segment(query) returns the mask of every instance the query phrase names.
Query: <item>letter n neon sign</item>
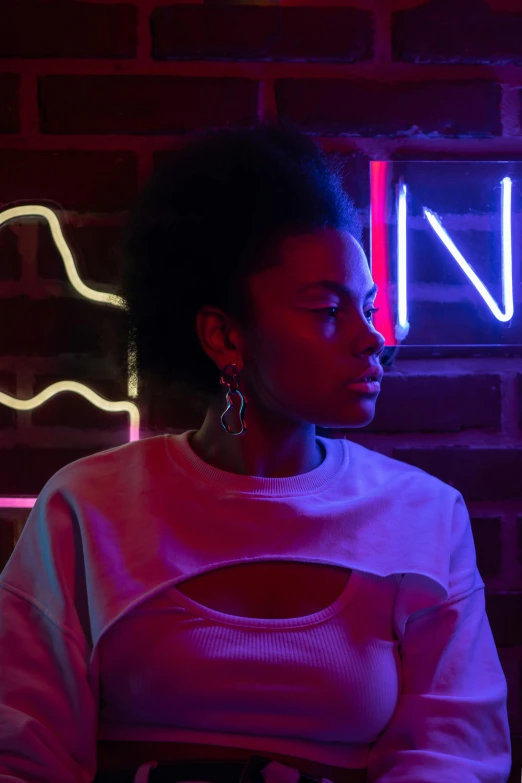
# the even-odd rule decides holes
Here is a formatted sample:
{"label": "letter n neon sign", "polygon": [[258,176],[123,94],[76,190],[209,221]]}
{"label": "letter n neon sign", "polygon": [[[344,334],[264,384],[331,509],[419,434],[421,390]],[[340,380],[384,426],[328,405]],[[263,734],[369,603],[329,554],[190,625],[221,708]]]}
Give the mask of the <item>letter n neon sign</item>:
{"label": "letter n neon sign", "polygon": [[[384,292],[391,290],[390,272],[392,254],[396,259],[396,307],[392,306],[389,295],[381,304],[381,311],[375,319],[376,327],[384,336],[388,345],[400,344],[408,335],[411,327],[408,319],[409,301],[409,268],[415,262],[408,250],[408,230],[410,189],[405,177],[399,177],[394,189],[390,186],[392,162],[374,160],[370,165],[371,203],[371,253],[372,275],[380,290]],[[501,244],[497,258],[501,268],[502,298],[502,309],[497,303],[484,283],[444,225],[444,218],[439,217],[429,204],[422,204],[422,213],[432,232],[474,287],[495,319],[502,323],[510,322],[514,314],[512,214],[512,178],[505,175],[498,184],[500,192],[499,205],[501,236]],[[396,228],[390,232],[392,222]]]}

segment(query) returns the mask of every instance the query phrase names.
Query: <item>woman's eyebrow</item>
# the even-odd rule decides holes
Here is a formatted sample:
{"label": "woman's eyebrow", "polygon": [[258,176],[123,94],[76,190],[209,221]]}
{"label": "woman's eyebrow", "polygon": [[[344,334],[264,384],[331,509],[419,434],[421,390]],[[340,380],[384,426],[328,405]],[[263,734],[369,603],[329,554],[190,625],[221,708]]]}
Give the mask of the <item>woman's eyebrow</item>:
{"label": "woman's eyebrow", "polygon": [[[354,292],[350,290],[350,289],[335,281],[329,280],[320,280],[305,284],[297,289],[298,294],[304,292],[312,288],[319,288],[319,287],[327,289],[344,296],[354,296]],[[365,302],[376,294],[378,290],[378,286],[375,283],[366,293],[364,297]]]}

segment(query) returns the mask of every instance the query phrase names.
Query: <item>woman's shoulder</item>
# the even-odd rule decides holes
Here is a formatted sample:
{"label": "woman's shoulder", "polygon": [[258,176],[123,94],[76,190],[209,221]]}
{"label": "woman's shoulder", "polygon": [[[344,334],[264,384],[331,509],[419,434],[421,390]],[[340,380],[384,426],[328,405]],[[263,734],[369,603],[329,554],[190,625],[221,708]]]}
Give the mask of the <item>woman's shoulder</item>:
{"label": "woman's shoulder", "polygon": [[441,478],[429,472],[427,462],[429,454],[418,453],[413,449],[404,450],[404,457],[408,456],[417,459],[419,463],[425,462],[426,467],[406,461],[395,454],[402,454],[401,450],[395,451],[394,456],[382,452],[352,440],[345,440],[349,455],[349,474],[358,473],[361,477],[366,476],[373,485],[388,485],[392,482],[401,485],[434,492],[455,495],[456,491],[452,486]]}

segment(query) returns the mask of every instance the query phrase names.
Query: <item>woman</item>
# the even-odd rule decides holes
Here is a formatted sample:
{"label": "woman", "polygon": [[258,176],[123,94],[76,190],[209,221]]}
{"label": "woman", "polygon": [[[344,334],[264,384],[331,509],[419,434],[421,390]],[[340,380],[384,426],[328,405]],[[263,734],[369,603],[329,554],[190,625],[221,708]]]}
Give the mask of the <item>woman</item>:
{"label": "woman", "polygon": [[317,436],[316,428],[361,428],[373,419],[382,372],[383,339],[372,323],[376,293],[352,204],[318,146],[292,128],[262,126],[249,130],[204,134],[153,175],[132,211],[125,234],[123,290],[140,376],[160,379],[166,390],[177,384],[202,395],[209,407],[200,429],[145,439],[77,460],[57,472],[43,488],[1,578],[0,783],[36,780],[47,783],[159,781],[296,782],[300,775],[342,783],[437,783],[441,780],[506,783],[511,766],[506,684],[485,610],[484,585],[477,568],[469,517],[461,493],[423,471],[345,440]]}

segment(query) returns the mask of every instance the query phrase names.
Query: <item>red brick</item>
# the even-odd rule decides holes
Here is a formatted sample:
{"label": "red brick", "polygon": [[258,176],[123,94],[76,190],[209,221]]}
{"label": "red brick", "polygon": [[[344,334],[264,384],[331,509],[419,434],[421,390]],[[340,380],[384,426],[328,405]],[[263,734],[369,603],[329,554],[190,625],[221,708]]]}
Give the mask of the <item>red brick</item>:
{"label": "red brick", "polygon": [[[0,449],[0,496],[15,496],[22,495],[37,496],[47,481],[60,469],[66,465],[78,459],[114,447],[114,436],[111,436],[111,443],[107,444],[101,436],[99,445],[87,447],[54,448],[50,447],[41,449],[26,447],[19,447],[12,449]],[[122,431],[121,444],[128,442],[128,434]]]}
{"label": "red brick", "polygon": [[[492,10],[497,11],[520,12],[520,0],[484,0],[487,4]],[[518,779],[516,783],[519,783]]]}
{"label": "red brick", "polygon": [[385,83],[367,80],[319,79],[280,79],[275,84],[276,97],[280,116],[292,121],[304,130],[328,134],[342,133],[355,136],[430,135],[434,136],[487,138],[501,135],[500,110],[500,86],[492,82],[478,80],[457,82],[435,81]]}
{"label": "red brick", "polygon": [[129,209],[131,201],[138,188],[137,158],[133,152],[107,151],[43,151],[5,148],[0,150],[0,201],[6,203],[41,204],[53,208],[102,212]]}
{"label": "red brick", "polygon": [[419,449],[413,448],[395,448],[392,454],[394,458],[418,467],[457,489],[464,497],[465,501],[518,499],[522,499],[522,483],[520,479],[522,472],[522,448],[513,447],[497,448],[473,448],[465,446],[453,446],[449,447]]}
{"label": "red brick", "polygon": [[[123,314],[118,308],[89,301],[75,292],[72,298],[50,298],[35,300],[23,296],[13,297],[2,301],[2,314],[3,322],[9,324],[9,329],[0,330],[0,355],[13,356],[30,356],[55,357],[58,362],[60,355],[74,355],[83,354],[99,358],[106,356],[107,346],[103,344],[109,333],[121,339],[121,356],[127,351],[123,330]],[[70,285],[64,285],[64,294],[73,289]]]}
{"label": "red brick", "polygon": [[39,81],[39,91],[41,118],[41,131],[45,133],[142,133],[146,134],[183,132],[202,127],[252,125],[257,119],[257,82],[248,79],[220,78],[183,78],[164,76],[44,76]]}
{"label": "red brick", "polygon": [[[121,279],[121,262],[116,253],[116,246],[121,236],[121,228],[110,226],[94,226],[78,228],[70,225],[62,226],[62,231],[75,260],[81,279],[97,288],[107,284],[117,286]],[[43,278],[59,280],[69,285],[64,263],[53,240],[49,227],[44,224],[40,224],[38,232],[38,274]]]}
{"label": "red brick", "polygon": [[2,22],[0,26],[0,56],[34,58],[48,57],[95,58],[132,58],[137,54],[137,6],[127,3],[117,3],[112,5],[76,2],[65,0],[48,1],[30,0],[16,0],[2,15]]}
{"label": "red brick", "polygon": [[[460,0],[458,4],[453,0],[434,0],[420,7],[394,12],[392,19],[392,42],[394,59],[418,63],[471,63],[522,64],[522,13],[509,13],[492,10],[486,3],[475,0]],[[522,11],[520,3],[518,10]]]}
{"label": "red brick", "polygon": [[175,5],[158,7],[152,14],[153,56],[158,59],[201,59],[216,58],[223,59],[274,60],[297,59],[309,61],[353,62],[372,58],[372,12],[352,8],[252,6]]}
{"label": "red brick", "polygon": [[375,418],[363,431],[368,432],[457,432],[473,429],[499,431],[501,427],[500,379],[498,375],[482,374],[448,376],[442,375],[414,375],[386,374],[383,380],[382,389],[377,401]]}
{"label": "red brick", "polygon": [[13,521],[4,517],[0,517],[0,572],[2,571],[12,552],[14,547],[14,525]]}
{"label": "red brick", "polygon": [[522,570],[522,515],[517,517],[516,525],[517,527],[517,563]]}
{"label": "red brick", "polygon": [[477,565],[484,582],[489,578],[497,578],[501,575],[502,563],[502,519],[499,517],[487,518],[471,516],[471,523],[477,558]]}
{"label": "red brick", "polygon": [[20,78],[18,74],[8,73],[0,74],[0,92],[2,99],[0,102],[0,133],[16,133],[20,132],[19,102]]}
{"label": "red brick", "polygon": [[[0,406],[0,431],[4,429],[14,429],[16,425],[16,414],[14,410],[2,403]],[[6,394],[12,396],[16,396],[17,388],[15,373],[0,372],[0,389]],[[3,306],[4,300],[0,300],[0,307],[3,313]]]}
{"label": "red brick", "polygon": [[21,275],[21,257],[18,248],[18,242],[17,237],[12,227],[13,223],[10,221],[0,225],[0,281],[12,281],[19,280]]}
{"label": "red brick", "polygon": [[[517,646],[522,645],[522,624],[520,620],[522,613],[522,592],[517,592],[508,593],[496,593],[486,594],[486,610],[495,642],[497,646]],[[517,783],[520,781],[520,768],[518,774]]]}
{"label": "red brick", "polygon": [[[511,732],[512,760],[512,768],[507,783],[520,783],[522,766],[522,736],[515,732]],[[521,696],[519,701],[522,705],[522,694],[520,694],[522,686],[522,670],[521,672],[518,689],[517,687],[516,690]],[[517,686],[515,684],[509,683],[510,689]],[[511,2],[519,2],[519,0],[511,0]]]}

